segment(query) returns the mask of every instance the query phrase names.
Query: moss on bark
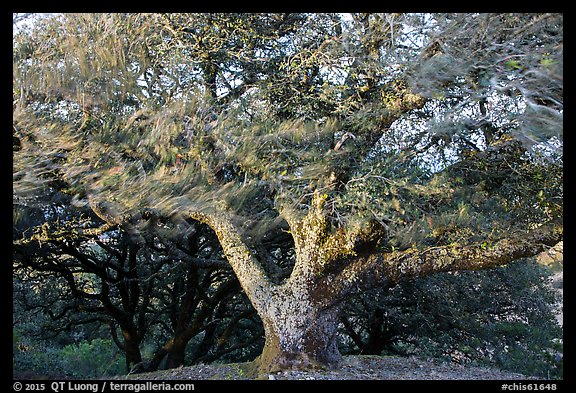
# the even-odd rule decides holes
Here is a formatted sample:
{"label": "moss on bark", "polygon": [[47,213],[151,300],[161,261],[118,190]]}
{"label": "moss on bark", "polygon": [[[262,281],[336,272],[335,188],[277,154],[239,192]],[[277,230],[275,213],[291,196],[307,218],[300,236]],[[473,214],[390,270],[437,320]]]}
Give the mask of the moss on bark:
{"label": "moss on bark", "polygon": [[337,364],[341,358],[337,346],[336,337],[340,302],[350,294],[373,286],[394,284],[402,277],[422,276],[442,271],[479,269],[504,264],[519,258],[535,255],[562,239],[562,225],[552,224],[527,232],[510,233],[508,237],[495,242],[492,247],[477,245],[452,245],[433,247],[421,250],[416,248],[388,253],[365,252],[356,256],[354,245],[370,234],[353,226],[346,231],[333,230],[328,223],[323,207],[325,196],[317,194],[307,215],[302,218],[286,217],[295,240],[296,262],[290,277],[281,284],[274,284],[267,277],[260,265],[244,243],[227,215],[218,213],[213,214],[193,213],[189,215],[207,224],[215,230],[226,255],[247,295],[256,309],[264,324],[266,341],[262,354],[251,364],[247,372],[259,377],[282,370],[327,368]]}

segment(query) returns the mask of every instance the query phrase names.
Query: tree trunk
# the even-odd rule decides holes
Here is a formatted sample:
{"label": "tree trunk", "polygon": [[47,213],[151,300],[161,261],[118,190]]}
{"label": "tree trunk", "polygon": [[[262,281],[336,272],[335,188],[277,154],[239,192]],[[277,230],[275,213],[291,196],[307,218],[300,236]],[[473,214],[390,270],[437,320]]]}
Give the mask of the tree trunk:
{"label": "tree trunk", "polygon": [[275,287],[269,299],[269,306],[261,315],[265,332],[265,343],[262,354],[254,361],[255,370],[258,375],[262,375],[288,369],[310,369],[325,368],[337,364],[341,358],[337,345],[337,328],[339,316],[339,306],[324,307],[325,303],[321,297],[317,297],[318,293],[314,285],[308,285],[300,280],[289,280],[286,284]]}
{"label": "tree trunk", "polygon": [[128,372],[143,372],[144,370],[141,354],[139,346],[140,343],[133,331],[130,331],[126,329],[123,329],[122,332],[124,339],[124,343],[125,359]]}
{"label": "tree trunk", "polygon": [[186,347],[190,339],[186,334],[177,334],[168,341],[156,352],[151,360],[147,365],[147,372],[155,371],[160,368],[165,369],[177,368],[183,365],[185,360]]}
{"label": "tree trunk", "polygon": [[327,196],[315,194],[311,208],[305,217],[299,218],[288,209],[280,212],[289,224],[295,245],[296,261],[290,277],[280,285],[272,283],[241,237],[228,212],[205,213],[189,210],[189,216],[207,224],[215,231],[226,256],[244,290],[263,322],[265,333],[265,345],[262,353],[253,363],[249,371],[261,377],[269,373],[287,369],[304,369],[329,367],[338,363],[341,357],[337,347],[337,329],[341,302],[351,294],[378,285],[394,285],[401,278],[427,275],[442,271],[480,269],[504,264],[517,259],[534,255],[562,239],[562,225],[543,226],[530,231],[510,232],[507,237],[488,246],[484,244],[439,246],[421,250],[417,248],[381,254],[377,252],[358,253],[356,245],[370,240],[378,231],[376,227],[367,224],[332,230],[322,208]]}
{"label": "tree trunk", "polygon": [[184,364],[185,356],[185,352],[188,340],[175,338],[168,349],[167,354],[166,364],[165,368],[168,369],[176,368]]}

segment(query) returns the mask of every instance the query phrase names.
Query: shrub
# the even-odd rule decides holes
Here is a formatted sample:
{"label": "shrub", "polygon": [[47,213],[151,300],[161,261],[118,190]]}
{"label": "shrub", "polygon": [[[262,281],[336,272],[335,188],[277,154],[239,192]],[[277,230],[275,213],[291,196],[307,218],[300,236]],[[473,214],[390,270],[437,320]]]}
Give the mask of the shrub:
{"label": "shrub", "polygon": [[13,351],[13,363],[15,376],[21,374],[59,378],[63,377],[84,379],[97,378],[121,374],[125,372],[124,360],[121,352],[117,350],[111,340],[95,339],[89,342],[83,342],[76,344],[72,344],[59,348],[43,342],[34,342],[28,339],[20,337],[14,332]]}

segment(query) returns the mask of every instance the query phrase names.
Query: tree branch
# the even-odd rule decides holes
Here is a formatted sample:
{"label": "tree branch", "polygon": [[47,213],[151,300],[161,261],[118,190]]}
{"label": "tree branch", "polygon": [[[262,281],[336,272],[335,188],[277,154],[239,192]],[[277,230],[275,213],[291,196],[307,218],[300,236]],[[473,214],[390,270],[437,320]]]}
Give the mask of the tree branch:
{"label": "tree branch", "polygon": [[387,253],[379,253],[356,257],[351,263],[347,264],[335,278],[326,277],[325,280],[330,280],[331,297],[337,298],[350,293],[381,285],[395,285],[401,278],[426,276],[439,272],[465,270],[477,270],[504,265],[516,260],[536,255],[561,241],[563,237],[563,224],[552,222],[529,231],[518,230],[491,244],[453,245],[440,246],[423,249],[410,248],[406,250]]}
{"label": "tree branch", "polygon": [[234,225],[232,221],[232,216],[229,212],[225,211],[212,212],[208,213],[192,210],[186,210],[185,215],[191,218],[207,225],[216,233],[225,255],[236,275],[243,289],[256,309],[260,310],[265,309],[268,298],[267,294],[271,289],[272,283],[267,277],[265,272],[242,239],[238,230]]}

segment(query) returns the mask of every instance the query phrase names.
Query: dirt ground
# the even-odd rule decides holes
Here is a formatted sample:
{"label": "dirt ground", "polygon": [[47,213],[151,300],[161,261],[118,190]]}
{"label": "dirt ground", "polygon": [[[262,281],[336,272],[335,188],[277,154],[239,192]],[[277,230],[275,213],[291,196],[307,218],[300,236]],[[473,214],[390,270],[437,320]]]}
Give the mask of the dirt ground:
{"label": "dirt ground", "polygon": [[[362,356],[345,356],[338,369],[332,370],[308,371],[286,371],[268,375],[267,379],[280,380],[514,380],[533,379],[523,375],[501,371],[496,369],[467,366],[431,359],[422,360],[414,357]],[[136,380],[244,380],[249,379],[245,374],[245,363],[237,363],[233,364],[220,364],[200,365],[128,376],[121,379]]]}

